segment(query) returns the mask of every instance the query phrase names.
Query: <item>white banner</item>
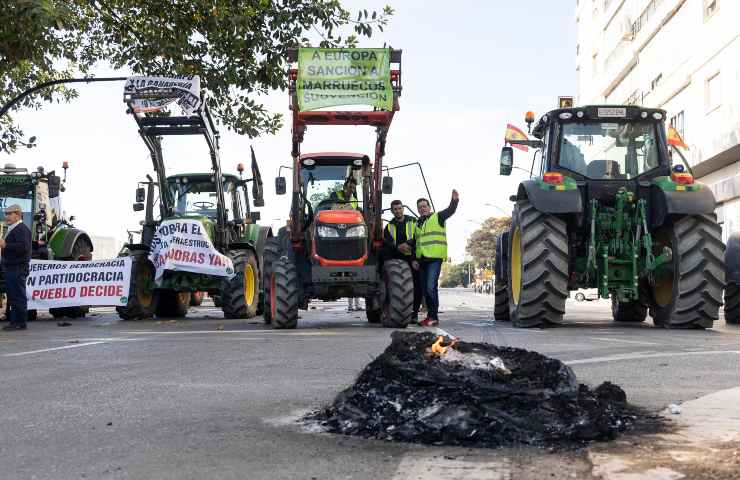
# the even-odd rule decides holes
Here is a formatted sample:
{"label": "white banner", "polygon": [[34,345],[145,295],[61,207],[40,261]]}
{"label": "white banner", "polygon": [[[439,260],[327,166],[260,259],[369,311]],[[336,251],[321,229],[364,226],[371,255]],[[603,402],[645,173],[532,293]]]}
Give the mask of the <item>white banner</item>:
{"label": "white banner", "polygon": [[172,91],[173,95],[167,98],[135,99],[132,103],[134,111],[138,113],[161,111],[171,103],[177,102],[185,115],[189,115],[200,108],[201,103],[200,92],[200,81],[199,76],[177,76],[173,77],[151,76],[137,76],[128,78],[124,87],[124,99],[126,94],[150,92],[154,93]]}
{"label": "white banner", "polygon": [[113,259],[85,261],[31,260],[26,289],[29,309],[43,309],[78,306],[125,306],[128,300],[131,270],[131,257],[122,257]]}
{"label": "white banner", "polygon": [[231,278],[235,275],[232,260],[216,250],[207,234],[201,221],[192,219],[170,219],[162,222],[158,228],[152,243],[149,259],[156,268],[155,281],[159,284],[165,270],[184,271]]}

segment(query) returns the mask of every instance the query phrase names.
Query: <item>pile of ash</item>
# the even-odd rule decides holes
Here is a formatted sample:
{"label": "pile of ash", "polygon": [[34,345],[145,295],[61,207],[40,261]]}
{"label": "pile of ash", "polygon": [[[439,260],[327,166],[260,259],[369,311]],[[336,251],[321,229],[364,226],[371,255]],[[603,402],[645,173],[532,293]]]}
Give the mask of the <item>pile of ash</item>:
{"label": "pile of ash", "polygon": [[[594,390],[578,383],[572,370],[558,360],[525,350],[480,343],[457,342],[428,333],[399,332],[392,333],[392,343],[379,357],[366,366],[354,385],[340,393],[331,405],[306,417],[307,422],[319,422],[326,431],[370,438],[431,444],[488,447],[519,445],[551,446],[614,438],[635,420],[634,410],[627,405],[625,391],[607,381]],[[445,349],[445,343],[455,345]]]}

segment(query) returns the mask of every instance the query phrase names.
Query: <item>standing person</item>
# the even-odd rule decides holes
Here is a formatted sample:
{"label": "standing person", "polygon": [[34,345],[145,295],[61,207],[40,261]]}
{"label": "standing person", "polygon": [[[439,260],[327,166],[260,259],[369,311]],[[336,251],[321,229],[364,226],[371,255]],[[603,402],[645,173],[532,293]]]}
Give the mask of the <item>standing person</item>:
{"label": "standing person", "polygon": [[3,327],[4,331],[21,330],[26,329],[27,313],[26,281],[29,271],[29,264],[31,256],[31,233],[28,227],[22,223],[22,210],[19,205],[15,204],[6,208],[4,221],[8,227],[4,239],[0,239],[0,246],[1,264],[3,269],[6,293],[7,297],[8,325]]}
{"label": "standing person", "polygon": [[412,322],[417,324],[419,308],[421,304],[422,292],[420,285],[420,275],[418,262],[415,266],[413,260],[414,249],[412,245],[416,230],[416,218],[404,214],[404,208],[403,203],[399,200],[393,200],[391,203],[391,210],[393,214],[393,219],[385,226],[384,233],[385,260],[394,259],[398,259],[406,261],[411,269],[414,287],[414,298]]}
{"label": "standing person", "polygon": [[416,261],[421,270],[421,284],[426,302],[428,313],[427,317],[420,322],[420,326],[435,326],[439,325],[438,313],[439,307],[438,284],[442,264],[447,258],[446,220],[455,213],[459,200],[459,193],[453,189],[450,203],[447,208],[439,212],[432,213],[429,201],[423,197],[416,201],[420,216],[417,222],[416,236],[414,241]]}

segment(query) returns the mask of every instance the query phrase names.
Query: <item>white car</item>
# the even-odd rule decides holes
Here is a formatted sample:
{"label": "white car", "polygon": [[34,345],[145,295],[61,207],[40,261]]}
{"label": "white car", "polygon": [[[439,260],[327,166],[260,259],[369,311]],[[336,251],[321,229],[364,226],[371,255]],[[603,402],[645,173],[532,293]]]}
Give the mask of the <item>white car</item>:
{"label": "white car", "polygon": [[599,299],[598,290],[596,289],[582,289],[575,292],[573,296],[575,300],[580,302],[585,301],[593,301]]}

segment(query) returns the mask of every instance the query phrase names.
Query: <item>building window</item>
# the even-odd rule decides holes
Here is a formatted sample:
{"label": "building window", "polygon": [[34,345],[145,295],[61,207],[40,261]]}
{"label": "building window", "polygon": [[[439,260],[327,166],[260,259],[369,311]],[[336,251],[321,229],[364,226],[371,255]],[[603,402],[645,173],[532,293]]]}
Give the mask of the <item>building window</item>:
{"label": "building window", "polygon": [[705,85],[705,100],[707,113],[711,112],[719,107],[721,103],[721,79],[719,72],[708,78]]}
{"label": "building window", "polygon": [[703,9],[704,15],[704,19],[705,21],[714,15],[718,9],[719,0],[703,0],[704,5]]}
{"label": "building window", "polygon": [[674,127],[679,134],[683,140],[685,140],[684,127],[684,111],[681,111],[675,115],[671,117],[669,124]]}
{"label": "building window", "polygon": [[662,74],[663,73],[659,74],[651,81],[650,91],[654,91],[658,86],[660,83],[662,79]]}

